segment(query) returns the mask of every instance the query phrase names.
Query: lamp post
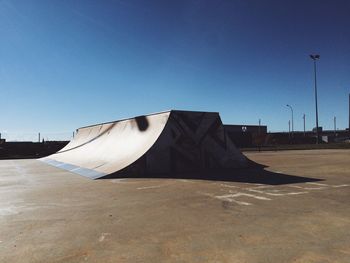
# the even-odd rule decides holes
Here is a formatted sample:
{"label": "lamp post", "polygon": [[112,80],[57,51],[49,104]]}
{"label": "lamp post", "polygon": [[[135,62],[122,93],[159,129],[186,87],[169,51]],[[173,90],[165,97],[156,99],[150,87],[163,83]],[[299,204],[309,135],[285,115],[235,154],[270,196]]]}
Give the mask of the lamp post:
{"label": "lamp post", "polygon": [[348,128],[349,136],[349,140],[350,138],[350,92],[349,95],[349,117],[348,115],[349,119]]}
{"label": "lamp post", "polygon": [[288,133],[289,137],[288,135],[290,141],[291,134],[290,133],[291,130],[290,127],[290,120],[288,120]]}
{"label": "lamp post", "polygon": [[317,86],[316,69],[316,60],[320,59],[320,55],[316,54],[311,54],[310,57],[314,62],[314,83],[315,99],[316,117],[316,142],[318,145],[319,141],[319,134],[318,117],[318,110],[317,93]]}
{"label": "lamp post", "polygon": [[285,105],[291,109],[292,119],[291,118],[292,122],[292,133],[291,134],[293,139],[294,135],[294,122],[293,109],[289,104]]}

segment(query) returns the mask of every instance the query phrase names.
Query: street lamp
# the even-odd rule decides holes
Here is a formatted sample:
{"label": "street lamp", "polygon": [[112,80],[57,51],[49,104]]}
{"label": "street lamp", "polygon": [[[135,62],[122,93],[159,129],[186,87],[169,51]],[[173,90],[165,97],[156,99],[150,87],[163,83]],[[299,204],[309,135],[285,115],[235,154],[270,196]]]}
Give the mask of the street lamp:
{"label": "street lamp", "polygon": [[291,135],[291,128],[290,125],[291,127],[290,123],[291,125],[290,120],[288,120],[288,137],[290,141]]}
{"label": "street lamp", "polygon": [[316,142],[318,145],[319,141],[319,134],[318,117],[318,111],[317,94],[317,86],[316,69],[316,60],[320,59],[320,55],[316,54],[311,54],[310,57],[314,62],[314,79],[315,89],[314,87],[315,93],[315,98],[316,116],[316,137],[317,137]]}
{"label": "street lamp", "polygon": [[285,105],[291,109],[292,119],[292,139],[294,136],[293,137],[294,130],[294,122],[293,118],[294,120],[293,113],[293,109],[289,104]]}
{"label": "street lamp", "polygon": [[348,125],[349,137],[350,140],[350,92],[349,95],[349,117],[348,115],[349,119],[348,121],[349,121]]}

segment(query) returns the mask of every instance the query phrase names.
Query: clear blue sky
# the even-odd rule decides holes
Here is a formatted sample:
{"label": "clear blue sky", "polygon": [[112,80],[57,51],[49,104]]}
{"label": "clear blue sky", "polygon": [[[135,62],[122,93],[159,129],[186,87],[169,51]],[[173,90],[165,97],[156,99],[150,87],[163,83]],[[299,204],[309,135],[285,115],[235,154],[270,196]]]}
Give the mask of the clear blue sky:
{"label": "clear blue sky", "polygon": [[284,105],[289,104],[295,108],[295,130],[302,130],[302,114],[306,114],[308,130],[315,126],[315,120],[313,84],[313,64],[308,54],[315,52],[321,55],[318,65],[319,101],[319,124],[327,129],[333,129],[333,116],[337,117],[338,128],[347,128],[348,116],[348,94],[350,90],[350,0],[256,0],[170,1],[162,0],[68,1],[0,0],[0,111],[1,115],[0,132],[39,132],[48,133],[71,132],[80,126],[171,109],[181,109],[220,112],[224,123],[247,124],[257,124],[259,117],[270,131],[287,131],[291,111]]}

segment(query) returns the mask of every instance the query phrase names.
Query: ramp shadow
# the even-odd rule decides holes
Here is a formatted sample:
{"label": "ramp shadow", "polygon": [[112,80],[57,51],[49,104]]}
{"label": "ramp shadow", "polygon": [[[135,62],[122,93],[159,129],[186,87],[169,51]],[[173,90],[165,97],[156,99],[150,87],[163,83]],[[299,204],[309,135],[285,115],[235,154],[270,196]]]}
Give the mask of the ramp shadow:
{"label": "ramp shadow", "polygon": [[294,184],[299,183],[312,182],[323,181],[323,179],[313,178],[301,176],[291,175],[269,171],[262,165],[256,165],[246,168],[239,168],[227,170],[216,170],[193,172],[182,173],[172,174],[158,174],[122,173],[114,173],[101,178],[99,179],[126,178],[134,178],[175,179],[204,180],[248,183],[274,185]]}

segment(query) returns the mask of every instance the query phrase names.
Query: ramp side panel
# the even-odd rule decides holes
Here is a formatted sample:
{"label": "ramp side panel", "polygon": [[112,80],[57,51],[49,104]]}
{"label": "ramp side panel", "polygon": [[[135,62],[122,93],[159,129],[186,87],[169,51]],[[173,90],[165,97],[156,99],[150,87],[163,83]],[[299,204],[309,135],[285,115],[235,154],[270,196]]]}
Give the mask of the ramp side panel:
{"label": "ramp side panel", "polygon": [[123,175],[132,176],[135,174],[167,174],[188,172],[219,168],[226,169],[242,167],[247,166],[247,159],[234,145],[232,141],[226,136],[225,131],[218,113],[173,111],[170,116],[165,128],[155,143],[144,156],[144,157],[131,165],[122,171]]}

